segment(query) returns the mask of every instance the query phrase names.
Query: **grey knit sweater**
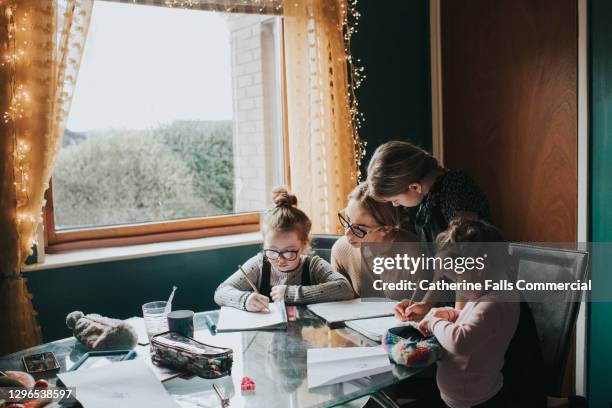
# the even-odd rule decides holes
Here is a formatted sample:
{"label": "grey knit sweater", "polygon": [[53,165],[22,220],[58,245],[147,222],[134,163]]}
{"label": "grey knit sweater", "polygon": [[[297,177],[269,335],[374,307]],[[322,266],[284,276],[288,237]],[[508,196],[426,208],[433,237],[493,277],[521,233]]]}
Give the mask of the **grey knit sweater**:
{"label": "grey knit sweater", "polygon": [[[302,255],[299,267],[294,270],[287,272],[278,271],[272,264],[270,276],[270,286],[287,285],[285,293],[285,301],[289,303],[297,303],[304,304],[351,299],[354,295],[353,290],[348,280],[341,274],[335,271],[328,262],[316,255]],[[242,273],[238,270],[229,277],[216,289],[214,300],[220,306],[230,306],[241,309],[245,308],[246,298],[252,293],[252,289]],[[242,267],[250,279],[259,289],[261,286],[261,279],[263,263],[263,255],[261,253],[249,259]],[[307,256],[311,257],[309,267],[312,285],[306,286],[301,285],[301,278],[304,260]]]}

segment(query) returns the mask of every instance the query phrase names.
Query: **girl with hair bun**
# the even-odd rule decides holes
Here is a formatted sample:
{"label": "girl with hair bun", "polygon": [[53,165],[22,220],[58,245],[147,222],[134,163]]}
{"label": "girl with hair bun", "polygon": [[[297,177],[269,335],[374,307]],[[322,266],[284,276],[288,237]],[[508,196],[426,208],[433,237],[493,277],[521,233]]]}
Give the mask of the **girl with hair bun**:
{"label": "girl with hair bun", "polygon": [[318,256],[310,253],[310,238],[311,222],[308,216],[297,207],[297,198],[284,188],[274,188],[272,198],[273,206],[262,214],[261,229],[264,240],[263,250],[242,265],[250,281],[254,283],[260,293],[255,293],[240,270],[236,271],[217,288],[214,298],[218,306],[229,306],[253,312],[259,312],[267,309],[270,301],[282,301],[295,304],[306,304],[349,299],[353,298],[353,290],[347,279],[341,274],[335,271],[330,264]]}

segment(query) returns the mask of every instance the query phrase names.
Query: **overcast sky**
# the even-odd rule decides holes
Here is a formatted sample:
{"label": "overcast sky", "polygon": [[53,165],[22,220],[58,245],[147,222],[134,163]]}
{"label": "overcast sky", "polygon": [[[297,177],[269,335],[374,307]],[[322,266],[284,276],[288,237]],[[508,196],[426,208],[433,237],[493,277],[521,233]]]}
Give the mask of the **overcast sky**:
{"label": "overcast sky", "polygon": [[232,118],[232,107],[229,35],[224,16],[217,13],[95,1],[90,28],[68,121],[68,128],[73,131],[101,130],[108,128],[125,128],[140,129],[153,127],[179,119],[208,120]]}

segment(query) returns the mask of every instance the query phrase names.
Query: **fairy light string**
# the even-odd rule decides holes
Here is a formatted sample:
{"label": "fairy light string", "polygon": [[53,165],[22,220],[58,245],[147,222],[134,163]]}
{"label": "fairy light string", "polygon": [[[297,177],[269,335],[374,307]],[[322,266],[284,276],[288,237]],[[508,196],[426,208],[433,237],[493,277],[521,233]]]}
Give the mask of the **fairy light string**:
{"label": "fairy light string", "polygon": [[361,181],[361,165],[366,153],[366,148],[367,142],[361,139],[359,132],[365,120],[363,114],[360,110],[357,95],[357,91],[362,85],[366,77],[360,59],[353,57],[351,50],[351,39],[358,29],[359,20],[362,15],[357,8],[358,0],[347,0],[346,5],[347,9],[344,15],[342,26],[344,37],[344,42],[345,52],[348,70],[348,95],[349,111],[351,119],[353,137],[354,153],[357,181]]}
{"label": "fairy light string", "polygon": [[[18,234],[22,234],[25,230],[32,235],[27,242],[29,246],[35,244],[34,232],[36,224],[39,220],[36,214],[32,212],[29,186],[31,178],[30,154],[31,150],[30,139],[31,135],[27,129],[27,122],[32,114],[31,98],[26,79],[21,82],[19,73],[22,68],[27,68],[34,63],[28,61],[27,54],[32,45],[29,40],[32,29],[37,27],[31,27],[31,20],[28,8],[18,9],[20,2],[16,0],[4,0],[0,2],[0,7],[4,13],[7,23],[7,40],[4,48],[5,52],[0,61],[0,66],[8,72],[8,81],[9,101],[6,111],[2,113],[1,119],[8,129],[7,135],[12,138],[13,168],[13,183],[15,198],[15,216]],[[18,260],[21,265],[22,252],[20,247]]]}
{"label": "fairy light string", "polygon": [[18,41],[18,34],[28,31],[28,12],[23,12],[21,16],[17,17],[17,6],[15,2],[8,1],[4,10],[8,23],[8,40],[7,53],[3,59],[3,66],[8,66],[9,76],[10,101],[7,111],[3,113],[4,123],[10,126],[13,140],[14,172],[14,183],[16,202],[16,214],[18,226],[28,221],[34,225],[36,218],[28,210],[29,197],[28,193],[29,173],[30,168],[28,158],[30,147],[26,133],[20,132],[20,121],[26,117],[30,96],[25,85],[18,82],[18,65],[23,61],[26,54],[27,41]]}

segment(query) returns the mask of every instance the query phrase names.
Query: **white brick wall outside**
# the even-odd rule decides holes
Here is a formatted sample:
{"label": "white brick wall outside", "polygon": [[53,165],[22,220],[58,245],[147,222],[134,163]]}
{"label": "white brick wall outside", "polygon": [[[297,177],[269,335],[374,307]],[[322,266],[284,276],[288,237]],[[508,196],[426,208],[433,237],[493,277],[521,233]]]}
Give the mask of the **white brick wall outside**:
{"label": "white brick wall outside", "polygon": [[264,37],[267,31],[261,24],[271,17],[258,15],[237,15],[228,16],[231,46],[233,93],[234,105],[233,109],[234,117],[233,146],[234,146],[235,212],[259,211],[267,207],[270,197],[271,188],[278,183],[277,175],[278,158],[272,157],[275,153],[274,148],[270,147],[274,125],[268,123],[276,114],[266,111],[275,106],[275,101],[264,99],[274,97],[264,87],[265,68],[269,70],[271,61],[263,59],[270,57],[269,37]]}

